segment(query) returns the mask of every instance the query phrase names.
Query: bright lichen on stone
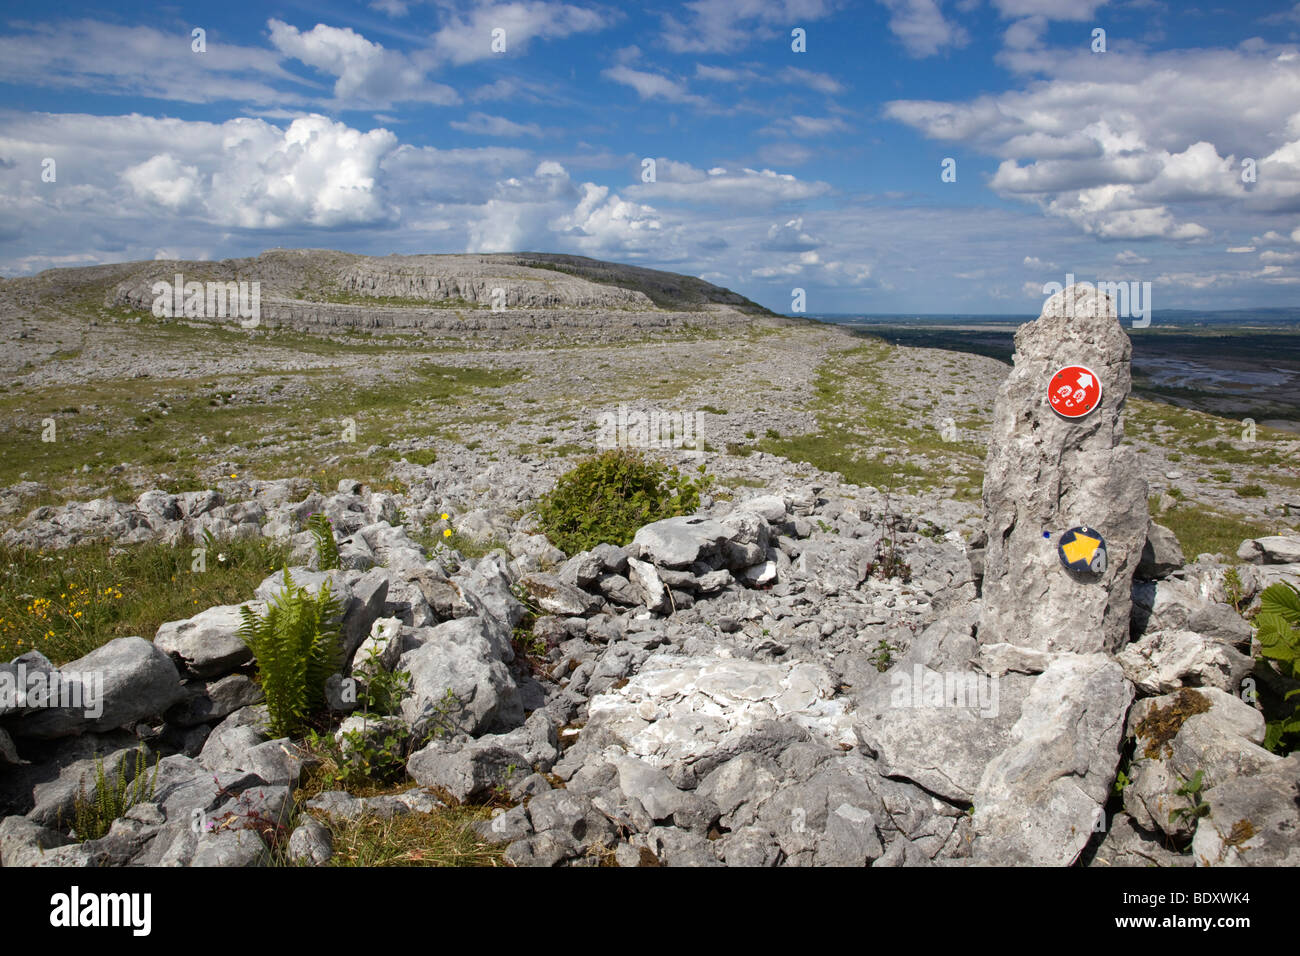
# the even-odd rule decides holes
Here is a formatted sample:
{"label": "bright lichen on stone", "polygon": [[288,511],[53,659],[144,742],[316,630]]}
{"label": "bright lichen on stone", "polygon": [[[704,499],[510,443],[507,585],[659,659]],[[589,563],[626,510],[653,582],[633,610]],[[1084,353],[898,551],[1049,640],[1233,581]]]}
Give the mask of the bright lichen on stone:
{"label": "bright lichen on stone", "polygon": [[1154,707],[1135,727],[1137,735],[1148,740],[1144,755],[1149,759],[1158,759],[1172,755],[1172,741],[1188,718],[1196,714],[1208,712],[1211,705],[1206,697],[1195,690],[1185,689],[1179,691],[1172,703],[1164,708]]}

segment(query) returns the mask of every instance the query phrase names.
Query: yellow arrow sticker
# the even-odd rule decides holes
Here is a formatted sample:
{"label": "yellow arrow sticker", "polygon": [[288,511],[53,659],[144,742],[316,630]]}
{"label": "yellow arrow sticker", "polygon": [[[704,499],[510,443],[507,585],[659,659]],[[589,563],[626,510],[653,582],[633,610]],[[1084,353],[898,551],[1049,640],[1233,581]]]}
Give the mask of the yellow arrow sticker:
{"label": "yellow arrow sticker", "polygon": [[1076,532],[1072,541],[1062,546],[1062,550],[1068,562],[1073,565],[1081,561],[1087,564],[1091,563],[1094,554],[1101,543],[1099,539]]}

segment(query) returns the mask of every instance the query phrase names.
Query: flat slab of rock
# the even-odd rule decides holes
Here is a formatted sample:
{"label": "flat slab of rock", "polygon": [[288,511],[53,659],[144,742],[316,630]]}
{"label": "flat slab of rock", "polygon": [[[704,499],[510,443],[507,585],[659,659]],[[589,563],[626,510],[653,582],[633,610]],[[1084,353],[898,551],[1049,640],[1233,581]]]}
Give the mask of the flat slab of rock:
{"label": "flat slab of rock", "polygon": [[638,530],[628,550],[631,555],[664,567],[675,568],[687,568],[705,556],[716,553],[722,545],[733,533],[716,520],[699,516],[668,518],[645,526]]}
{"label": "flat slab of rock", "polygon": [[706,656],[651,655],[625,686],[591,699],[584,736],[623,746],[624,750],[667,772],[677,786],[694,785],[690,768],[704,757],[724,751],[757,725],[769,721],[789,722],[832,743],[855,744],[848,699],[837,697],[834,679],[822,666],[806,663],[791,665]]}

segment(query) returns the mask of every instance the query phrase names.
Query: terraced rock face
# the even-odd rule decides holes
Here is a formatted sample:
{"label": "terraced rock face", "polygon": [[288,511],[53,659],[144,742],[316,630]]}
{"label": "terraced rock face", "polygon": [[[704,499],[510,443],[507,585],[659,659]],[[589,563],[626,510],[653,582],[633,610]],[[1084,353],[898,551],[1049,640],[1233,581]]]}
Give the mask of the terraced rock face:
{"label": "terraced rock face", "polygon": [[161,290],[154,290],[157,282],[173,283],[179,274],[185,282],[259,282],[260,319],[277,326],[488,330],[596,325],[642,327],[667,326],[700,320],[700,311],[707,310],[710,323],[733,324],[767,311],[741,296],[698,279],[634,267],[624,267],[579,257],[544,254],[363,256],[320,250],[275,250],[254,258],[208,262],[163,261],[122,265],[123,276],[109,292],[106,304],[151,311]]}

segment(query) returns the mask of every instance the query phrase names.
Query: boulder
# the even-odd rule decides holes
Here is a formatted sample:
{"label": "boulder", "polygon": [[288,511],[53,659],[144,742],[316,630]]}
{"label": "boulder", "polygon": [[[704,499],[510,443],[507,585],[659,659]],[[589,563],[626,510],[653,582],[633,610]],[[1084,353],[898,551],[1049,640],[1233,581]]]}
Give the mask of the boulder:
{"label": "boulder", "polygon": [[1247,776],[1231,777],[1206,790],[1202,798],[1211,808],[1210,815],[1200,818],[1192,844],[1192,854],[1201,865],[1292,867],[1300,865],[1300,753],[1293,753]]}
{"label": "boulder", "polygon": [[[80,706],[48,707],[30,712],[11,721],[8,728],[15,736],[49,738],[128,727],[145,718],[160,716],[170,707],[186,696],[177,669],[169,656],[151,642],[139,637],[124,637],[111,641],[60,669],[61,682],[66,688],[71,680],[80,681],[84,695]],[[88,700],[97,695],[98,701]]]}
{"label": "boulder", "polygon": [[1238,549],[1237,555],[1241,560],[1254,564],[1300,564],[1300,536],[1272,535],[1244,541]]}
{"label": "boulder", "polygon": [[1163,577],[1181,568],[1186,561],[1178,540],[1171,530],[1152,521],[1148,525],[1147,538],[1135,573],[1140,577],[1149,579]]}
{"label": "boulder", "polygon": [[494,730],[508,730],[523,721],[524,711],[518,688],[512,676],[483,636],[461,635],[463,640],[431,640],[404,654],[397,667],[411,674],[411,693],[402,702],[403,717],[418,732],[440,727],[476,736]]}
{"label": "boulder", "polygon": [[173,659],[188,674],[201,678],[217,677],[230,672],[252,659],[252,652],[239,636],[239,629],[243,622],[241,608],[247,608],[253,613],[260,615],[265,614],[266,604],[260,601],[237,605],[211,607],[188,619],[164,623],[160,626],[154,639],[154,644]]}
{"label": "boulder", "polygon": [[703,516],[688,516],[664,519],[644,526],[637,531],[628,551],[632,556],[668,568],[687,568],[703,557],[716,554],[733,533],[717,521]]}
{"label": "boulder", "polygon": [[983,864],[1071,866],[1093,835],[1115,779],[1126,713],[1133,698],[1133,688],[1118,665],[1103,654],[1058,656],[1037,679],[1021,707],[1020,717],[1011,731],[1011,742],[986,768],[975,793],[973,861]]}
{"label": "boulder", "polygon": [[1185,686],[1212,687],[1234,694],[1255,665],[1253,660],[1230,645],[1190,631],[1178,630],[1147,633],[1138,641],[1128,645],[1115,658],[1129,679],[1147,695],[1166,694]]}
{"label": "boulder", "polygon": [[1184,840],[1192,835],[1196,819],[1177,812],[1191,807],[1191,802],[1176,791],[1201,771],[1203,792],[1234,778],[1253,775],[1281,759],[1262,748],[1266,726],[1263,715],[1238,697],[1214,688],[1182,689],[1169,695],[1140,700],[1129,713],[1127,733],[1136,740],[1129,775],[1131,781],[1123,790],[1124,810],[1145,830]]}

